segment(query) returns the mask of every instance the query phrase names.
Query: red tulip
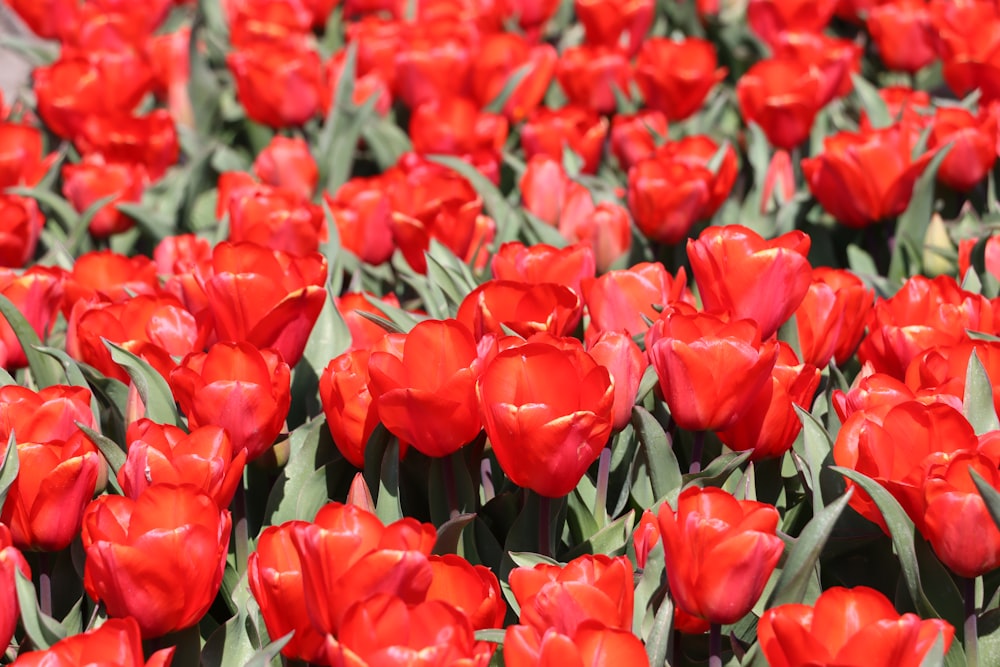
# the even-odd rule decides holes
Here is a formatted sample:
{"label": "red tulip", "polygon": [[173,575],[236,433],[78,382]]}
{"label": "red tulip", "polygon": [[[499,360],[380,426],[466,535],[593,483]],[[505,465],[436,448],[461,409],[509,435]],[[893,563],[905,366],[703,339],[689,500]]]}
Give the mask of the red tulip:
{"label": "red tulip", "polygon": [[433,573],[433,580],[426,597],[428,601],[439,600],[448,604],[465,614],[474,630],[502,628],[507,608],[502,595],[499,582],[490,569],[482,565],[473,566],[465,559],[456,555],[435,556],[429,558]]}
{"label": "red tulip", "polygon": [[[63,295],[63,283],[65,272],[61,269],[51,268],[35,265],[20,273],[5,269],[0,269],[0,292],[16,306],[42,341],[46,339],[50,329],[56,318]],[[26,367],[28,364],[21,344],[10,325],[5,320],[0,327],[0,363],[7,371]]]}
{"label": "red tulip", "polygon": [[370,351],[365,348],[344,353],[333,359],[320,375],[319,386],[320,399],[334,443],[345,458],[357,468],[363,468],[365,446],[379,421],[376,407],[369,389],[369,363]]}
{"label": "red tulip", "polygon": [[753,501],[740,501],[721,489],[690,487],[679,495],[676,511],[664,502],[658,515],[660,532],[664,545],[665,561],[670,593],[678,606],[686,612],[715,624],[731,624],[744,617],[759,598],[783,551],[784,542],[775,535],[779,516],[773,506]]}
{"label": "red tulip", "polygon": [[127,617],[122,619],[112,618],[94,630],[71,636],[57,642],[49,649],[20,653],[14,663],[18,667],[77,667],[81,665],[100,665],[108,667],[170,667],[176,648],[172,646],[155,652],[145,661],[139,625],[134,618]]}
{"label": "red tulip", "polygon": [[991,381],[991,385],[997,388],[994,392],[994,408],[1000,403],[1000,343],[993,341],[970,340],[950,345],[935,346],[921,353],[911,362],[906,371],[905,378],[906,385],[915,392],[927,392],[953,395],[960,401],[964,400],[967,370],[971,356],[974,352]]}
{"label": "red tulip", "polygon": [[558,336],[569,335],[576,327],[582,316],[582,300],[579,294],[562,284],[548,283],[528,283],[500,280],[492,280],[484,283],[468,294],[459,306],[457,317],[479,340],[489,333],[500,335],[506,334],[505,327],[524,337],[543,331]]}
{"label": "red tulip", "polygon": [[636,62],[636,80],[648,107],[662,112],[669,121],[678,121],[689,117],[699,110],[713,88],[726,77],[727,69],[718,67],[715,49],[711,42],[692,37],[679,42],[658,36],[644,41]]}
{"label": "red tulip", "polygon": [[657,146],[657,143],[668,135],[668,122],[666,114],[654,109],[645,109],[632,115],[618,114],[613,117],[611,129],[611,150],[622,169],[626,171],[644,159],[652,156]]}
{"label": "red tulip", "polygon": [[894,0],[890,2],[884,2],[871,9],[866,20],[868,31],[877,47],[882,62],[890,69],[914,73],[935,61],[938,56],[938,50],[936,31],[932,24],[932,17],[929,5],[918,0]]}
{"label": "red tulip", "polygon": [[473,61],[470,85],[472,95],[481,108],[489,104],[503,91],[513,75],[522,68],[527,68],[527,72],[514,89],[501,112],[512,122],[521,121],[539,106],[553,76],[558,56],[554,46],[545,43],[532,45],[523,36],[513,33],[501,32],[483,37],[478,55]]}
{"label": "red tulip", "polygon": [[24,124],[3,121],[0,125],[0,186],[5,188],[21,185],[31,187],[37,184],[53,165],[58,154],[54,152],[46,156],[43,155],[43,137],[40,129]]}
{"label": "red tulip", "polygon": [[246,110],[247,116],[254,121],[276,128],[301,125],[314,116],[320,108],[323,83],[321,62],[318,53],[297,40],[280,44],[255,43],[229,53],[226,60],[235,80],[237,97]]}
{"label": "red tulip", "polygon": [[63,185],[63,194],[79,213],[83,213],[98,201],[106,197],[113,197],[90,219],[89,230],[95,238],[105,238],[128,230],[135,224],[129,216],[114,207],[119,203],[137,203],[141,200],[143,191],[148,181],[148,175],[141,165],[117,162],[107,163],[97,156],[87,158],[79,164],[65,164],[62,169]]}
{"label": "red tulip", "polygon": [[[726,321],[708,313],[698,313],[689,308],[674,307],[665,311],[646,335],[646,351],[659,379],[659,386],[670,409],[672,419],[682,428],[694,431],[724,430],[734,425],[741,414],[770,380],[778,350],[775,342],[762,343],[760,328],[751,320]],[[718,369],[726,369],[725,374],[720,374]]]}
{"label": "red tulip", "polygon": [[516,281],[533,284],[544,283],[555,283],[567,286],[578,294],[582,294],[581,284],[585,279],[594,277],[596,271],[593,251],[587,245],[577,244],[560,249],[546,244],[538,244],[527,246],[519,242],[510,242],[502,245],[492,258],[491,269],[494,278],[503,281]]}
{"label": "red tulip", "polygon": [[628,254],[632,241],[632,228],[629,215],[625,208],[615,203],[604,201],[596,205],[589,215],[580,217],[566,216],[560,221],[559,232],[568,241],[585,245],[592,248],[597,270],[603,273],[615,265]]}
{"label": "red tulip", "polygon": [[800,347],[804,361],[820,368],[825,367],[832,358],[841,366],[853,355],[864,333],[874,302],[874,292],[865,286],[859,278],[845,270],[817,267],[812,270],[812,281],[795,315]]}
{"label": "red tulip", "polygon": [[535,155],[546,155],[558,160],[562,159],[564,144],[583,159],[582,171],[586,173],[596,173],[600,160],[604,142],[608,129],[608,122],[595,112],[576,106],[567,106],[555,111],[542,106],[529,116],[521,131],[521,143],[528,161]]}
{"label": "red tulip", "polygon": [[619,97],[629,98],[632,73],[628,60],[624,54],[611,47],[583,45],[569,48],[563,51],[557,63],[555,75],[570,104],[602,114],[611,114],[618,108],[616,89]]}
{"label": "red tulip", "polygon": [[958,191],[967,192],[981,182],[992,169],[997,157],[998,117],[988,113],[977,117],[967,110],[957,107],[942,107],[935,110],[927,145],[930,151],[942,150],[951,144],[951,148],[940,165],[936,176],[941,182]]}
{"label": "red tulip", "polygon": [[151,181],[160,180],[169,168],[177,163],[180,149],[175,124],[169,113],[164,110],[155,110],[144,116],[130,116],[119,113],[113,115],[97,114],[87,116],[82,125],[80,135],[75,141],[81,152],[89,157],[100,156],[105,163],[114,164],[141,165]]}
{"label": "red tulip", "polygon": [[247,450],[234,451],[229,436],[222,428],[210,425],[194,429],[189,434],[177,427],[159,424],[144,418],[128,425],[126,436],[128,447],[126,462],[118,472],[117,479],[125,494],[135,500],[152,484],[192,484],[213,498],[220,509],[228,507],[242,478]]}
{"label": "red tulip", "polygon": [[928,152],[914,159],[911,153],[917,141],[917,133],[911,125],[904,122],[887,128],[860,133],[841,132],[824,138],[824,151],[816,156],[802,160],[802,169],[810,191],[838,222],[848,227],[859,228],[900,215],[908,206],[915,182],[932,156]]}
{"label": "red tulip", "polygon": [[695,240],[689,240],[687,245],[688,255],[703,304],[707,312],[726,315],[735,319],[751,319],[758,323],[762,338],[769,338],[798,308],[808,290],[811,279],[811,269],[807,257],[811,242],[810,237],[801,231],[790,232],[770,241],[764,239],[750,229],[736,224],[722,227],[709,227]]}
{"label": "red tulip", "polygon": [[16,268],[24,266],[34,257],[40,235],[45,222],[37,205],[32,199],[10,195],[0,195],[0,266]]}
{"label": "red tulip", "polygon": [[137,619],[143,638],[152,638],[189,627],[200,621],[211,605],[221,585],[229,542],[231,524],[229,511],[219,509],[212,498],[194,487],[153,484],[135,500],[119,496],[104,495],[92,502],[85,513],[82,537],[86,558],[84,585],[91,598],[104,604],[110,617],[132,616]]}
{"label": "red tulip", "polygon": [[293,367],[300,360],[310,333],[326,299],[325,286],[327,275],[326,259],[317,252],[297,257],[251,243],[222,243],[215,246],[212,256],[213,274],[204,282],[219,341],[246,341],[261,349],[273,348],[279,351],[284,361]]}
{"label": "red tulip", "polygon": [[268,450],[283,427],[290,403],[290,367],[272,350],[259,351],[248,343],[216,343],[205,353],[190,353],[171,373],[169,379],[174,396],[188,418],[190,429],[213,424],[226,429],[237,451],[247,451],[247,461],[252,461]]}
{"label": "red tulip", "polygon": [[552,629],[542,632],[531,626],[512,625],[507,628],[504,639],[504,660],[507,667],[549,667],[562,664],[578,665],[582,667],[600,667],[611,664],[640,665],[649,660],[642,642],[629,631],[616,630],[604,627],[582,626],[572,638]]}
{"label": "red tulip", "polygon": [[530,39],[537,42],[544,26],[556,12],[560,4],[558,0],[499,0],[499,4],[505,17],[513,18]]}
{"label": "red tulip", "polygon": [[380,325],[364,317],[361,313],[368,313],[382,317],[385,315],[365,297],[370,297],[389,306],[399,308],[400,304],[397,298],[392,292],[380,298],[368,293],[360,292],[350,292],[334,298],[334,304],[347,326],[350,333],[351,341],[350,350],[358,350],[362,349],[369,351],[389,333]]}
{"label": "red tulip", "polygon": [[7,526],[0,524],[0,581],[4,592],[0,594],[0,645],[8,645],[13,637],[20,616],[19,605],[15,587],[18,571],[30,580],[31,574],[29,567],[22,554],[13,544],[11,533]]}
{"label": "red tulip", "polygon": [[710,184],[714,178],[712,172],[703,166],[691,166],[654,157],[640,161],[628,171],[628,204],[638,227],[646,237],[655,242],[672,245],[684,239],[695,224],[705,218],[710,198]]}
{"label": "red tulip", "polygon": [[291,190],[256,184],[234,188],[224,200],[220,181],[220,204],[228,202],[227,211],[229,218],[229,243],[251,243],[277,251],[300,256],[316,253],[321,243],[327,240],[328,234],[323,210]]}
{"label": "red tulip", "polygon": [[834,665],[849,667],[877,664],[892,664],[901,667],[918,667],[939,637],[943,635],[943,650],[947,653],[955,631],[947,622],[937,619],[923,620],[911,613],[900,615],[884,595],[873,589],[861,586],[851,589],[833,587],[823,592],[811,607],[803,604],[787,604],[768,609],[759,620],[758,636],[762,652],[772,667],[803,667],[807,665]]}
{"label": "red tulip", "polygon": [[632,337],[621,331],[604,331],[588,347],[588,352],[597,363],[607,368],[613,380],[614,392],[613,426],[617,430],[621,430],[629,423],[640,382],[648,365],[648,360]]}
{"label": "red tulip", "polygon": [[816,116],[826,101],[820,96],[824,91],[824,83],[819,69],[797,60],[773,58],[759,61],[742,76],[737,84],[736,91],[741,112],[746,121],[756,123],[764,133],[770,143],[777,148],[792,151],[808,138]]}
{"label": "red tulip", "polygon": [[378,265],[389,261],[396,247],[392,234],[392,204],[386,196],[388,178],[353,178],[339,188],[335,194],[324,193],[323,197],[331,212],[342,246],[367,264]]}
{"label": "red tulip", "polygon": [[123,302],[137,295],[149,294],[154,295],[160,293],[160,289],[156,266],[148,257],[140,255],[129,257],[108,250],[85,253],[77,258],[64,282],[65,296],[63,307],[64,314],[68,317],[73,307],[79,302],[94,299],[102,299],[114,302]]}
{"label": "red tulip", "polygon": [[853,90],[852,74],[860,75],[863,50],[857,43],[848,39],[833,38],[821,33],[799,32],[782,34],[774,48],[774,57],[780,60],[789,60],[798,61],[817,70],[820,83],[819,98],[822,106],[834,99],[845,96]]}
{"label": "red tulip", "polygon": [[572,491],[588,468],[598,457],[612,431],[613,386],[608,372],[583,351],[582,346],[561,348],[545,343],[530,342],[499,353],[487,364],[479,381],[478,392],[486,431],[501,467],[514,483],[548,497],[561,497]]}
{"label": "red tulip", "polygon": [[805,32],[820,33],[828,25],[839,0],[819,0],[818,2],[810,0],[750,0],[747,9],[747,20],[755,33],[767,44],[773,47],[780,35],[789,32]]}
{"label": "red tulip", "polygon": [[993,3],[983,2],[953,3],[937,2],[932,4],[932,24],[940,40],[940,51],[943,63],[942,72],[946,83],[961,98],[978,88],[982,91],[981,103],[985,104],[1000,99],[1000,63],[997,59],[997,47],[1000,42],[1000,13]]}
{"label": "red tulip", "polygon": [[62,39],[70,35],[77,22],[79,6],[75,0],[9,0],[8,5],[31,30],[40,37],[47,39]]}
{"label": "red tulip", "polygon": [[670,275],[661,263],[640,263],[626,270],[614,270],[584,284],[585,299],[590,318],[590,325],[587,330],[587,339],[596,338],[602,331],[622,331],[631,336],[643,334],[650,328],[648,322],[657,319],[662,308],[678,301],[684,301],[693,304],[694,300],[686,285],[687,279],[682,266],[675,277]]}
{"label": "red tulip", "polygon": [[442,99],[435,99],[422,103],[414,109],[410,121],[410,135],[414,152],[422,155],[435,154],[445,154],[461,156],[498,182],[500,155],[507,138],[508,128],[507,120],[499,115],[480,111],[477,105],[465,97],[451,97]]}
{"label": "red tulip", "polygon": [[612,0],[575,0],[574,5],[575,14],[585,31],[586,42],[593,45],[620,48],[626,56],[631,57],[638,51],[646,34],[652,25],[655,13],[655,3],[651,0],[630,0],[626,2],[619,2]]}
{"label": "red tulip", "polygon": [[472,63],[474,59],[473,43],[476,36],[474,27],[458,22],[452,17],[442,17],[435,21],[416,24],[405,24],[395,52],[395,70],[393,82],[393,92],[408,108],[413,109],[424,103],[453,96],[464,95],[468,87]]}
{"label": "red tulip", "polygon": [[179,126],[193,127],[193,113],[188,86],[190,75],[190,58],[189,49],[191,32],[189,27],[183,27],[173,32],[151,36],[145,42],[147,56],[152,70],[154,92],[158,98],[165,101],[172,117]]}
{"label": "red tulip", "polygon": [[706,135],[691,135],[676,141],[670,141],[658,147],[653,155],[657,159],[683,165],[697,172],[700,167],[711,172],[712,177],[708,184],[709,200],[701,214],[701,218],[708,218],[715,214],[729,196],[737,177],[738,162],[735,150],[730,145],[720,145]]}
{"label": "red tulip", "polygon": [[401,356],[376,351],[371,354],[368,367],[370,392],[377,407],[379,419],[389,431],[428,456],[437,457],[447,456],[473,440],[482,429],[475,393],[475,387],[480,369],[475,339],[468,328],[456,320],[429,320],[417,324],[406,336]]}
{"label": "red tulip", "polygon": [[266,184],[291,190],[304,200],[311,198],[318,184],[318,167],[310,152],[308,144],[303,139],[293,139],[276,135],[265,149],[259,153],[254,161],[253,172]]}

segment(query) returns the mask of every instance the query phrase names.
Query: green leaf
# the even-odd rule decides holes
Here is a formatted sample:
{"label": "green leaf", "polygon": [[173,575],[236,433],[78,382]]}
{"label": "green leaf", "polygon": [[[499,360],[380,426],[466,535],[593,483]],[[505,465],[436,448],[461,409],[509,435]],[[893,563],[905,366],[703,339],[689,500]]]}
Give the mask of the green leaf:
{"label": "green leaf", "polygon": [[133,382],[145,406],[145,415],[156,423],[177,425],[181,423],[178,411],[173,396],[165,379],[147,362],[131,352],[113,342],[104,339],[104,343],[109,350],[113,361],[123,367]]}
{"label": "green leaf", "polygon": [[[942,162],[952,148],[950,144],[937,152],[930,161],[923,173],[915,184],[909,205],[897,221],[895,240],[896,244],[893,250],[888,275],[891,280],[901,281],[922,271],[922,259],[926,236],[934,210],[936,176]],[[909,264],[905,262],[905,257],[909,257]]]}
{"label": "green leaf", "polygon": [[383,523],[387,525],[404,517],[400,502],[400,465],[399,440],[395,437],[391,437],[386,447],[380,470],[378,497],[376,501],[376,514]]}
{"label": "green leaf", "polygon": [[1000,429],[1000,421],[996,413],[991,382],[975,350],[973,350],[968,363],[963,404],[963,411],[966,417],[974,428],[977,435]]}
{"label": "green leaf", "polygon": [[931,648],[920,663],[920,667],[943,667],[944,663],[944,638],[943,633],[939,632]]}
{"label": "green leaf", "polygon": [[566,560],[571,560],[576,557],[587,554],[602,554],[612,556],[623,555],[631,538],[635,511],[631,510],[626,514],[620,517],[599,530],[590,537],[576,546],[564,555]]}
{"label": "green leaf", "polygon": [[752,450],[743,452],[730,452],[716,458],[702,471],[697,473],[691,473],[683,475],[684,485],[709,486],[722,483],[752,455]]}
{"label": "green leaf", "polygon": [[995,489],[984,479],[980,475],[975,469],[970,467],[969,470],[970,475],[984,501],[988,511],[995,524],[1000,528],[1000,493]]}
{"label": "green leaf", "polygon": [[35,330],[16,306],[5,296],[0,293],[0,312],[7,321],[14,333],[25,354],[34,382],[39,389],[58,384],[59,376],[54,360],[38,351],[42,344]]}
{"label": "green leaf", "polygon": [[457,553],[462,534],[465,528],[476,518],[476,514],[472,513],[465,513],[456,515],[437,528],[437,538],[432,553],[438,555],[453,554]]}
{"label": "green leaf", "polygon": [[[412,313],[387,303],[366,293],[364,296],[367,301],[386,316],[388,322],[400,332],[405,333],[409,332],[417,323],[423,320]],[[366,316],[366,311],[357,311],[357,315]],[[377,318],[367,318],[380,323]]]}
{"label": "green leaf", "polygon": [[679,464],[673,450],[669,437],[655,418],[642,407],[634,406],[632,412],[632,423],[645,450],[653,493],[658,500],[682,486],[683,479]]}
{"label": "green leaf", "polygon": [[307,514],[318,502],[320,507],[325,503],[327,492],[326,479],[317,475],[317,469],[325,470],[320,464],[327,458],[328,451],[322,449],[325,418],[320,416],[292,430],[289,436],[289,458],[274,484],[268,497],[264,514],[266,525],[276,525],[295,519],[311,520],[316,514]]}
{"label": "green leaf", "polygon": [[57,620],[43,613],[39,607],[35,589],[31,580],[23,575],[19,569],[15,568],[16,580],[16,589],[22,625],[35,648],[42,650],[47,649],[67,636],[65,629]]}
{"label": "green leaf", "polygon": [[834,465],[833,470],[843,475],[857,484],[872,498],[879,510],[889,530],[891,539],[898,557],[907,589],[921,616],[941,618],[941,614],[933,607],[923,591],[920,572],[914,545],[914,525],[896,499],[874,480],[854,470]]}
{"label": "green leaf", "polygon": [[805,598],[810,578],[816,573],[816,566],[835,525],[846,507],[853,493],[852,489],[815,515],[803,530],[787,554],[781,573],[767,604],[768,608],[782,604],[814,602]]}
{"label": "green leaf", "polygon": [[502,629],[484,629],[475,631],[474,635],[475,641],[483,641],[500,645],[502,645],[504,641],[506,631]]}
{"label": "green leaf", "polygon": [[408,136],[397,124],[386,118],[377,118],[364,125],[360,133],[366,144],[373,154],[375,161],[381,169],[385,170],[396,164],[401,156],[412,149],[412,145]]}
{"label": "green leaf", "polygon": [[851,77],[853,84],[854,90],[858,97],[872,127],[876,129],[886,128],[893,124],[894,120],[890,115],[886,103],[879,94],[878,89],[864,77],[857,73],[852,73]]}
{"label": "green leaf", "polygon": [[820,476],[833,448],[833,441],[829,433],[813,415],[799,406],[792,404],[803,425],[802,437],[796,444],[801,441],[802,453],[802,458],[807,468],[808,482],[812,498],[813,515],[818,516],[823,510],[825,504],[822,493]]}
{"label": "green leaf", "polygon": [[108,476],[108,481],[119,495],[123,495],[122,490],[118,483],[116,476],[119,471],[126,462],[127,455],[116,442],[89,427],[81,422],[77,421],[76,425],[82,431],[96,444],[99,450],[106,460],[111,468],[112,474]]}
{"label": "green leaf", "polygon": [[244,609],[240,609],[239,613],[231,618],[224,624],[215,630],[205,643],[201,653],[201,667],[245,667],[249,661],[253,659],[260,647],[255,645],[251,638],[251,629],[256,636],[252,622],[247,613]]}
{"label": "green leaf", "polygon": [[535,565],[542,564],[561,566],[560,562],[550,557],[541,554],[530,552],[510,552],[509,555],[514,564],[518,567],[533,569]]}
{"label": "green leaf", "polygon": [[656,613],[653,628],[646,642],[646,649],[650,665],[665,665],[670,652],[673,635],[674,604],[669,594],[664,597]]}
{"label": "green leaf", "polygon": [[7,442],[2,463],[0,463],[0,508],[4,504],[8,491],[16,478],[19,470],[19,460],[14,432],[12,430]]}
{"label": "green leaf", "polygon": [[292,631],[258,651],[246,662],[245,667],[268,667],[271,663],[272,659],[276,657],[292,638],[295,632]]}

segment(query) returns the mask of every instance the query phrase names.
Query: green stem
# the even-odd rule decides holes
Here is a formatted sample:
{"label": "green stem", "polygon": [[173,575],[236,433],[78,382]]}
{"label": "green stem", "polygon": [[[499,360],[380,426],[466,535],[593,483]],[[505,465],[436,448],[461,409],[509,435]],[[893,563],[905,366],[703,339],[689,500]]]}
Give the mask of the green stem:
{"label": "green stem", "polygon": [[968,667],[978,667],[979,663],[978,656],[978,622],[976,602],[976,578],[966,578],[964,596],[966,618],[964,626],[966,663]]}
{"label": "green stem", "polygon": [[550,533],[550,524],[551,502],[549,497],[539,495],[539,527],[538,531],[539,553],[544,556],[551,557],[553,554],[552,543]]}
{"label": "green stem", "polygon": [[600,454],[597,480],[596,485],[594,516],[599,527],[604,527],[608,520],[607,499],[611,460],[611,451],[610,447],[605,447]]}
{"label": "green stem", "polygon": [[51,562],[48,553],[44,552],[39,552],[39,562],[40,568],[39,581],[40,609],[42,613],[48,616],[52,616]]}
{"label": "green stem", "polygon": [[709,651],[709,667],[722,667],[722,657],[721,624],[715,623],[710,624]]}
{"label": "green stem", "polygon": [[701,472],[702,467],[702,460],[705,436],[705,431],[699,431],[694,434],[694,440],[692,448],[692,456],[689,471],[692,474]]}
{"label": "green stem", "polygon": [[236,569],[239,576],[242,576],[246,569],[249,556],[249,535],[247,517],[245,481],[241,480],[237,487],[232,504],[233,526],[235,546]]}
{"label": "green stem", "polygon": [[456,483],[455,468],[461,462],[456,458],[462,456],[461,449],[453,453],[443,460],[439,460],[442,467],[442,473],[449,513],[449,518],[455,518],[460,512]]}

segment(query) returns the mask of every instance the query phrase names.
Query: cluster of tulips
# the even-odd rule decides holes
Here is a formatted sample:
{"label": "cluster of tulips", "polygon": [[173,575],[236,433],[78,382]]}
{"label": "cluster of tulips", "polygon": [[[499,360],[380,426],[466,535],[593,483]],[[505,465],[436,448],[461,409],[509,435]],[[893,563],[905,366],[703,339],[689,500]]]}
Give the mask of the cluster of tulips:
{"label": "cluster of tulips", "polygon": [[39,39],[4,42],[33,61],[30,85],[0,103],[0,665],[62,666],[598,667],[603,665],[825,667],[994,665],[1000,659],[1000,388],[1000,201],[1000,2],[977,0],[3,0]]}

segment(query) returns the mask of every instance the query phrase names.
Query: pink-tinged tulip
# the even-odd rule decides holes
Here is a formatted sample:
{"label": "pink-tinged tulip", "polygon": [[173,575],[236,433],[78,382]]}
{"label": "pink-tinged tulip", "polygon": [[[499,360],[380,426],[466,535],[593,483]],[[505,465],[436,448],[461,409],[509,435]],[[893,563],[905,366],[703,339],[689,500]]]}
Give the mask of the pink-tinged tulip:
{"label": "pink-tinged tulip", "polygon": [[555,665],[570,664],[585,667],[601,667],[612,664],[629,665],[641,665],[648,660],[643,643],[631,632],[596,626],[582,626],[572,638],[552,629],[541,632],[532,626],[512,625],[506,629],[504,641],[504,659],[507,667],[551,667]]}
{"label": "pink-tinged tulip", "polygon": [[811,269],[807,257],[811,242],[810,236],[798,231],[790,232],[770,241],[764,239],[750,229],[737,225],[707,228],[697,239],[688,241],[687,252],[705,311],[740,319],[751,319],[758,323],[762,338],[769,338],[799,307],[811,283]]}
{"label": "pink-tinged tulip", "polygon": [[[762,342],[760,329],[753,320],[727,321],[711,314],[695,312],[691,307],[679,308],[675,306],[665,312],[646,334],[646,351],[659,379],[659,386],[670,409],[673,420],[682,428],[694,431],[723,430],[731,427],[770,380],[777,354],[777,342]],[[725,369],[724,375],[718,369]]]}
{"label": "pink-tinged tulip", "polygon": [[658,516],[670,592],[677,605],[687,613],[715,624],[731,624],[744,617],[758,600],[783,551],[784,543],[775,533],[780,515],[773,506],[754,501],[738,500],[722,489],[692,487],[682,492],[678,498],[676,511],[664,502]]}
{"label": "pink-tinged tulip", "polygon": [[632,227],[628,211],[620,205],[612,202],[604,201],[597,204],[589,215],[576,217],[567,215],[559,222],[559,233],[571,243],[585,244],[593,250],[597,271],[605,272],[615,265],[629,252],[632,242]]}
{"label": "pink-tinged tulip", "polygon": [[867,587],[846,588],[834,587],[823,592],[812,606],[801,604],[787,604],[767,609],[758,623],[758,636],[762,652],[772,667],[798,667],[806,665],[841,665],[845,667],[859,667],[863,665],[890,664],[900,667],[919,667],[939,637],[943,638],[942,649],[946,653],[954,637],[954,628],[946,622],[938,619],[923,620],[911,613],[900,615],[889,600],[882,593]]}
{"label": "pink-tinged tulip", "polygon": [[135,617],[144,638],[158,637],[197,624],[209,609],[221,585],[229,543],[231,524],[229,511],[220,510],[212,498],[194,487],[153,484],[136,501],[122,496],[103,495],[91,503],[84,517],[82,537],[86,558],[84,585],[91,598],[104,604],[110,617]]}
{"label": "pink-tinged tulip", "polygon": [[388,352],[372,352],[369,361],[369,389],[377,407],[379,419],[389,431],[428,456],[435,457],[447,456],[475,438],[482,428],[475,390],[480,371],[480,364],[475,338],[465,325],[455,320],[429,320],[417,324],[406,336],[401,357]]}
{"label": "pink-tinged tulip", "polygon": [[604,331],[622,331],[631,336],[643,334],[649,329],[648,321],[655,321],[663,308],[678,301],[683,301],[693,305],[694,299],[686,285],[687,279],[683,267],[679,269],[676,277],[669,274],[661,263],[640,263],[626,270],[614,270],[584,284],[585,299],[590,318],[590,325],[587,330],[588,340]]}
{"label": "pink-tinged tulip", "polygon": [[[17,307],[42,341],[46,340],[50,329],[56,318],[63,295],[63,281],[66,274],[62,269],[44,267],[36,265],[21,273],[6,269],[0,269],[0,292]],[[22,345],[9,325],[5,320],[0,326],[0,363],[6,370],[14,370],[28,366]]]}
{"label": "pink-tinged tulip", "polygon": [[190,434],[175,426],[159,424],[144,418],[128,425],[126,436],[128,448],[126,461],[118,473],[118,481],[127,496],[136,499],[152,484],[193,484],[213,498],[221,510],[228,507],[242,478],[246,457],[246,450],[234,451],[228,434],[220,427],[211,425],[193,429]]}
{"label": "pink-tinged tulip", "polygon": [[252,461],[269,449],[284,425],[290,403],[290,368],[274,350],[258,350],[248,343],[216,343],[205,353],[193,353],[187,356],[170,375],[169,380],[174,395],[189,421],[190,429],[213,424],[227,430],[236,451],[247,451],[247,460]]}
{"label": "pink-tinged tulip", "polygon": [[614,388],[613,426],[617,430],[623,429],[629,422],[639,385],[648,363],[646,356],[630,336],[620,331],[605,331],[588,346],[588,352],[597,363],[607,368],[613,380]]}
{"label": "pink-tinged tulip", "polygon": [[0,524],[0,584],[3,591],[0,595],[0,645],[8,645],[13,637],[20,614],[18,600],[15,587],[18,571],[30,580],[31,576],[29,567],[22,554],[13,544],[11,533],[7,526]]}
{"label": "pink-tinged tulip", "polygon": [[205,282],[205,290],[214,319],[219,341],[247,342],[261,349],[272,348],[278,350],[286,364],[293,367],[300,360],[310,333],[326,299],[325,284],[327,277],[327,260],[319,253],[296,256],[250,243],[222,243],[215,246],[212,257],[212,274]]}
{"label": "pink-tinged tulip", "polygon": [[561,497],[572,491],[588,468],[599,456],[612,430],[613,387],[608,370],[600,366],[579,345],[560,348],[546,342],[530,342],[501,352],[487,364],[479,381],[478,392],[486,431],[501,467],[514,483],[548,497]]}
{"label": "pink-tinged tulip", "polygon": [[173,646],[155,651],[147,661],[144,654],[139,624],[133,617],[109,619],[97,629],[71,636],[57,642],[48,649],[28,652],[19,654],[14,663],[18,667],[77,667],[81,665],[101,665],[105,667],[170,667],[176,648]]}

